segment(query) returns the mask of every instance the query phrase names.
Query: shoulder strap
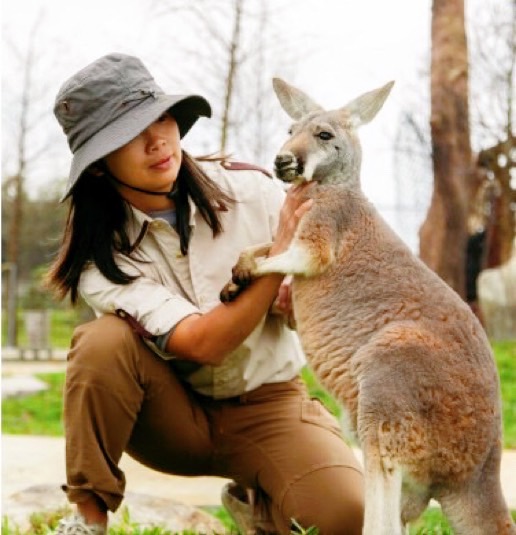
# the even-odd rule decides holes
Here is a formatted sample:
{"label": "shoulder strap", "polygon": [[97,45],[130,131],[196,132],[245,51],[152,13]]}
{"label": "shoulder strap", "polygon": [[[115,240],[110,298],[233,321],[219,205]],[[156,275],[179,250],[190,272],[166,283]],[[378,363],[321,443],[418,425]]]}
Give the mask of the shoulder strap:
{"label": "shoulder strap", "polygon": [[233,171],[244,170],[255,170],[261,172],[270,178],[273,178],[272,174],[267,170],[259,166],[243,162],[224,160],[220,164],[227,170]]}
{"label": "shoulder strap", "polygon": [[116,309],[115,313],[119,317],[126,321],[133,331],[138,335],[146,339],[155,340],[156,336],[146,330],[144,326],[140,323],[132,316],[122,309]]}

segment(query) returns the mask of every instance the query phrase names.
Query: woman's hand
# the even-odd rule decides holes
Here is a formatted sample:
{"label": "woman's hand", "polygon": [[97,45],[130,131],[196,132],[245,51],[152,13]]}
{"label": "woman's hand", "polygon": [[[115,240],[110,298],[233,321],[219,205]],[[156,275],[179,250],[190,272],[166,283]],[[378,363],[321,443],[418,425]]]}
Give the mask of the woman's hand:
{"label": "woman's hand", "polygon": [[315,186],[315,182],[306,182],[301,184],[291,186],[289,189],[280,213],[280,217],[276,236],[273,244],[270,249],[269,256],[276,255],[286,250],[290,244],[298,227],[299,222],[305,213],[309,211],[313,204],[313,200],[309,196],[310,190]]}
{"label": "woman's hand", "polygon": [[292,275],[289,275],[284,278],[278,291],[278,294],[271,308],[271,313],[281,315],[284,317],[287,324],[291,329],[295,329],[296,325],[292,301]]}

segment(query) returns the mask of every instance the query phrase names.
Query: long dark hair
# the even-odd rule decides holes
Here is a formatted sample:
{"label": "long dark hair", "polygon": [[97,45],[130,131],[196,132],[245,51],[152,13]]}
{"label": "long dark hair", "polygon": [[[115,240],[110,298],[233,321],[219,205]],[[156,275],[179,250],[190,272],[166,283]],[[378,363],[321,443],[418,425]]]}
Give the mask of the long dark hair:
{"label": "long dark hair", "polygon": [[[135,244],[131,244],[126,230],[128,219],[131,215],[126,202],[118,192],[112,181],[105,176],[94,172],[90,168],[83,173],[72,191],[70,205],[61,246],[54,263],[50,267],[46,276],[46,284],[62,299],[70,292],[71,303],[75,304],[78,299],[78,288],[81,274],[87,263],[93,262],[107,279],[117,284],[125,285],[133,281],[136,277],[126,273],[119,268],[115,260],[115,253],[120,253],[130,256],[135,248]],[[223,231],[219,212],[224,211],[235,201],[209,178],[192,157],[183,150],[182,163],[173,192],[177,217],[177,229],[182,253],[187,255],[190,235],[189,219],[190,213],[188,197],[192,199],[203,218],[212,230],[214,238]],[[217,160],[217,158],[199,158],[199,160]]]}

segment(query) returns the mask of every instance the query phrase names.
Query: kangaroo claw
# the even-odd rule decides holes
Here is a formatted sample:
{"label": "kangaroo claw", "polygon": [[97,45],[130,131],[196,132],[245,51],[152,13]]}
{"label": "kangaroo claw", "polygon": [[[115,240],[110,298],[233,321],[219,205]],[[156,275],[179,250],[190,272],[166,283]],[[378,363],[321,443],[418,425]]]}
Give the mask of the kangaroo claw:
{"label": "kangaroo claw", "polygon": [[220,297],[221,302],[226,303],[231,302],[240,294],[244,287],[234,283],[235,282],[231,281],[226,284],[220,293],[219,299]]}

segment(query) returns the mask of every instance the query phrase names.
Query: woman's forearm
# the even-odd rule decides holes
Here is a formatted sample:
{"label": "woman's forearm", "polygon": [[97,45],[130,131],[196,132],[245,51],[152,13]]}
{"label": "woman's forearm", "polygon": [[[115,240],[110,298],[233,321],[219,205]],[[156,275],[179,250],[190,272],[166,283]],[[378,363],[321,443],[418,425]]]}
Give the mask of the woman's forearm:
{"label": "woman's forearm", "polygon": [[226,355],[238,347],[251,333],[269,309],[277,294],[284,276],[280,274],[272,274],[257,279],[232,302],[218,305],[210,311],[202,315],[193,315],[186,318],[177,325],[167,344],[167,351],[179,357],[205,364],[217,365],[221,363]]}

